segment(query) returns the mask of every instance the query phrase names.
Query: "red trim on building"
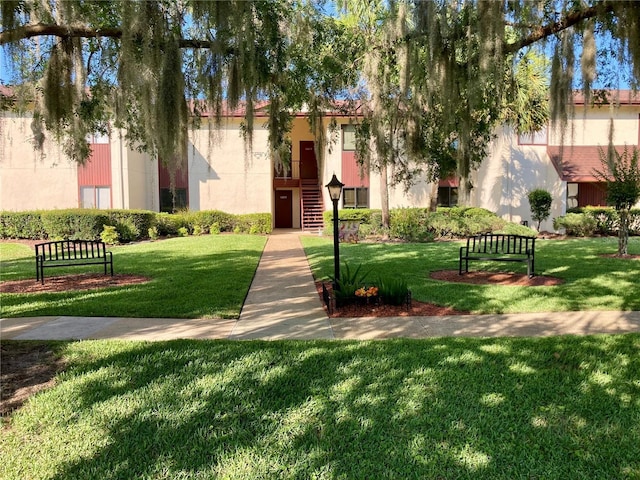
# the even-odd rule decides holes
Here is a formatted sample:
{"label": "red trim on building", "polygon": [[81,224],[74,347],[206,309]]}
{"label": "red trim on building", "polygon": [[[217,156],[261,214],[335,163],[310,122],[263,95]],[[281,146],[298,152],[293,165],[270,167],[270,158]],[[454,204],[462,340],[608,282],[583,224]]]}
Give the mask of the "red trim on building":
{"label": "red trim on building", "polygon": [[78,167],[78,186],[111,186],[112,180],[111,167],[110,144],[92,144],[90,157],[84,165]]}
{"label": "red trim on building", "polygon": [[369,187],[370,183],[369,174],[365,169],[362,173],[361,177],[361,167],[356,160],[355,153],[354,151],[342,151],[342,161],[341,180],[345,187]]}
{"label": "red trim on building", "polygon": [[[606,147],[594,146],[547,146],[547,152],[561,180],[571,182],[597,182],[600,180],[594,175],[594,170],[602,170],[602,164],[600,158],[600,149],[606,150]],[[621,155],[625,148],[624,146],[615,146],[616,151]]]}
{"label": "red trim on building", "polygon": [[439,180],[438,186],[441,187],[458,187],[459,185],[459,181],[458,177],[447,177],[449,178]]}

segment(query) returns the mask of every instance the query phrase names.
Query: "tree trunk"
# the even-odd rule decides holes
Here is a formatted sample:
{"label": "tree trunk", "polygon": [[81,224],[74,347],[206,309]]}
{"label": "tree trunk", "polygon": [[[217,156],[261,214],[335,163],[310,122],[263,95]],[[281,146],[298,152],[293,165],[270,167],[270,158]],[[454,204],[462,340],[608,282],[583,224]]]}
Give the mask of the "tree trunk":
{"label": "tree trunk", "polygon": [[628,254],[628,248],[629,226],[629,210],[623,209],[619,211],[620,223],[618,239],[618,255],[622,256]]}
{"label": "tree trunk", "polygon": [[437,210],[438,198],[438,186],[439,182],[437,180],[429,184],[430,186],[430,192],[428,208],[429,212],[434,212]]}
{"label": "tree trunk", "polygon": [[471,190],[471,184],[468,176],[459,176],[458,197],[458,205],[463,206],[470,206]]}
{"label": "tree trunk", "polygon": [[387,165],[383,163],[380,169],[380,190],[381,202],[382,220],[382,224],[385,229],[389,229],[390,225],[389,193],[388,188],[388,180]]}

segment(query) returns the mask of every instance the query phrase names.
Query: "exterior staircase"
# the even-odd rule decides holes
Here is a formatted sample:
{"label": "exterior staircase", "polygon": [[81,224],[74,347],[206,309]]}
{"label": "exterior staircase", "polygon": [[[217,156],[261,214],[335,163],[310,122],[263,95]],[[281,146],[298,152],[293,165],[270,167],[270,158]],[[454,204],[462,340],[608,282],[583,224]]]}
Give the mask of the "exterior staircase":
{"label": "exterior staircase", "polygon": [[318,233],[324,228],[323,217],[324,208],[323,203],[322,193],[316,179],[303,179],[301,185],[302,195],[302,230],[307,232]]}

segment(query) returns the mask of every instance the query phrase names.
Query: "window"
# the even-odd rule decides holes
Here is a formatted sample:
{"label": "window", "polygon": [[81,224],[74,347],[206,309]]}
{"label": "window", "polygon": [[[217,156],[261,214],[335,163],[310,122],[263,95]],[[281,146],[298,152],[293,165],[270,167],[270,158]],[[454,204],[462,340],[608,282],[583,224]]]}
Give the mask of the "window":
{"label": "window", "polygon": [[523,133],[518,135],[518,144],[523,145],[547,145],[547,128],[543,127],[542,129],[536,132],[528,133]]}
{"label": "window", "polygon": [[175,197],[169,188],[160,188],[160,211],[162,212],[173,213],[178,210],[188,208],[187,195],[187,188],[175,188]]}
{"label": "window", "polygon": [[364,187],[358,188],[343,188],[343,208],[369,208],[369,195],[368,188]]}
{"label": "window", "polygon": [[81,204],[81,208],[90,208],[107,209],[111,208],[111,192],[110,187],[102,186],[83,186],[80,188]]}
{"label": "window", "polygon": [[356,147],[356,143],[355,126],[353,125],[344,125],[342,129],[342,151],[355,151]]}
{"label": "window", "polygon": [[458,187],[452,187],[447,186],[443,187],[439,187],[438,191],[437,206],[453,206],[457,205],[458,201]]}

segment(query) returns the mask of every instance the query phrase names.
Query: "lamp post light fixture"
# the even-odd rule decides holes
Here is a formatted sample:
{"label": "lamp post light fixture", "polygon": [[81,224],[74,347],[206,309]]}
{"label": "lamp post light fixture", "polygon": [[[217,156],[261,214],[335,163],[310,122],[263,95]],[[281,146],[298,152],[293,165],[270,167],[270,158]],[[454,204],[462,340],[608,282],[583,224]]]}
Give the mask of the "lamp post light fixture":
{"label": "lamp post light fixture", "polygon": [[339,181],[334,172],[332,179],[326,186],[333,204],[333,216],[334,250],[334,280],[336,283],[335,288],[340,278],[339,251],[339,229],[338,206],[338,202],[340,198],[344,184]]}

